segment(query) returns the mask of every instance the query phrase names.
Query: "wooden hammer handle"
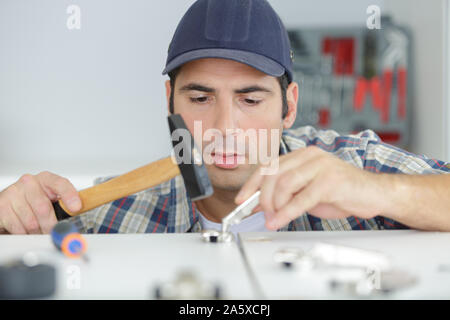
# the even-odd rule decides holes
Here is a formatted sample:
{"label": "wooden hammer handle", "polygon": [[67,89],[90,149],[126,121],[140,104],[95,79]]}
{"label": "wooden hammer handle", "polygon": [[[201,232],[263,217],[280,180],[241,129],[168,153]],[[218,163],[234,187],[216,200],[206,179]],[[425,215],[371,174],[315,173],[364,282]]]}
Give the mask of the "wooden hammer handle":
{"label": "wooden hammer handle", "polygon": [[180,174],[178,165],[173,161],[171,156],[163,159],[156,161],[114,178],[105,182],[83,190],[79,191],[79,195],[81,199],[82,205],[81,210],[75,213],[70,212],[60,199],[58,204],[71,216],[75,216],[92,209],[120,198],[125,197],[152,187],[167,181]]}

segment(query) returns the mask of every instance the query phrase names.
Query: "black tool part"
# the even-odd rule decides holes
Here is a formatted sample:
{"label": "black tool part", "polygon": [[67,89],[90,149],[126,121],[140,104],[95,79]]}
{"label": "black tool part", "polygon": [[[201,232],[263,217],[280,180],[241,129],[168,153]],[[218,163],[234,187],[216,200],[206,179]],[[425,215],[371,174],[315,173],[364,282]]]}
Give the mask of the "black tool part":
{"label": "black tool part", "polygon": [[219,284],[216,284],[214,288],[214,299],[216,299],[217,300],[222,298],[222,292],[221,288]]}
{"label": "black tool part", "polygon": [[0,266],[0,299],[27,299],[44,298],[50,296],[55,292],[56,284],[56,271],[53,266],[46,264],[38,264],[34,266],[27,266],[20,260],[12,263],[7,266]]}
{"label": "black tool part", "polygon": [[158,300],[161,299],[162,299],[161,287],[159,285],[155,287],[154,290],[154,298]]}
{"label": "black tool part", "polygon": [[[193,137],[189,132],[180,114],[173,114],[168,117],[168,122],[170,131],[172,138],[172,142],[175,152],[175,157],[185,184],[188,195],[193,201],[208,197],[213,194],[213,190],[206,168],[203,163],[202,154],[197,147]],[[190,139],[183,139],[188,135],[181,135],[177,141],[173,134],[176,129],[185,129],[189,134]],[[187,151],[187,155],[183,153]],[[176,153],[178,149],[180,152]]]}
{"label": "black tool part", "polygon": [[70,218],[71,216],[60,206],[59,202],[55,202],[54,201],[53,206],[55,213],[55,215],[58,221],[59,221]]}
{"label": "black tool part", "polygon": [[377,44],[376,31],[372,30],[368,30],[370,31],[366,31],[364,38],[363,51],[363,75],[366,79],[370,79],[375,76],[376,76],[377,72]]}

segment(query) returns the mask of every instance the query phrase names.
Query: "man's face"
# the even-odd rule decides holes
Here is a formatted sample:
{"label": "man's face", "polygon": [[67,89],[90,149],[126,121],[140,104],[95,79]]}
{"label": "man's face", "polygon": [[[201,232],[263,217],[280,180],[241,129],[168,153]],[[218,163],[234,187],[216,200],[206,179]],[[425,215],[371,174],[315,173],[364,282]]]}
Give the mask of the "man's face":
{"label": "man's face", "polygon": [[[201,121],[202,133],[202,141],[196,141],[210,157],[205,163],[212,185],[216,188],[232,191],[238,191],[245,182],[257,168],[262,159],[259,151],[264,150],[265,158],[278,156],[281,135],[283,128],[290,127],[295,119],[296,94],[293,108],[289,108],[288,116],[282,119],[282,101],[281,90],[278,80],[274,77],[265,74],[247,65],[229,60],[207,58],[192,61],[183,65],[176,78],[174,92],[174,112],[182,116],[190,132],[194,136],[194,122]],[[251,131],[256,132],[257,139],[252,141],[242,134]],[[221,139],[214,138],[210,134],[209,138],[203,134],[207,132],[220,133]],[[166,81],[167,97],[170,98],[170,82]],[[214,147],[207,145],[215,141]],[[254,156],[255,150],[257,154],[256,161]],[[218,143],[222,139],[223,143]]]}

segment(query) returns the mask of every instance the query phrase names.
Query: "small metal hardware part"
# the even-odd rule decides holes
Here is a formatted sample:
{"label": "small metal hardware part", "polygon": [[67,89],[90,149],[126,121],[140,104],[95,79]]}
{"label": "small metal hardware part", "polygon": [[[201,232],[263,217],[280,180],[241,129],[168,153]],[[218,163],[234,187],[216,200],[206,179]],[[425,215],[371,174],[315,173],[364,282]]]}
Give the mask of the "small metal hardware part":
{"label": "small metal hardware part", "polygon": [[219,285],[211,282],[202,280],[195,275],[195,273],[190,270],[183,270],[177,274],[175,280],[161,284],[155,285],[153,293],[153,298],[161,300],[162,299],[203,299],[221,299],[223,294]]}
{"label": "small metal hardware part", "polygon": [[219,242],[231,242],[235,239],[233,234],[229,232],[225,232],[225,233],[220,231],[208,229],[204,229],[206,230],[202,230],[202,239],[206,242],[216,243]]}

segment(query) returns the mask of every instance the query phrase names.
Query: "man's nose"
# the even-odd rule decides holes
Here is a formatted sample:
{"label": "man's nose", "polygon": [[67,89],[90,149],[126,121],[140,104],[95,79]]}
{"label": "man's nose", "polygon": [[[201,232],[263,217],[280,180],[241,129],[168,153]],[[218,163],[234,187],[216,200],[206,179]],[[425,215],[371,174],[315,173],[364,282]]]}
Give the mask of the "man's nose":
{"label": "man's nose", "polygon": [[237,117],[238,117],[237,111],[233,104],[233,100],[230,96],[229,98],[223,98],[219,100],[216,106],[217,108],[215,114],[215,128],[221,131],[224,137],[228,134],[233,134],[238,127],[238,121]]}

